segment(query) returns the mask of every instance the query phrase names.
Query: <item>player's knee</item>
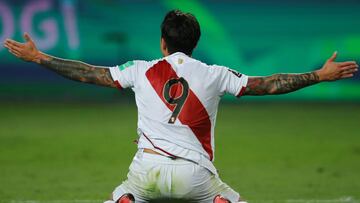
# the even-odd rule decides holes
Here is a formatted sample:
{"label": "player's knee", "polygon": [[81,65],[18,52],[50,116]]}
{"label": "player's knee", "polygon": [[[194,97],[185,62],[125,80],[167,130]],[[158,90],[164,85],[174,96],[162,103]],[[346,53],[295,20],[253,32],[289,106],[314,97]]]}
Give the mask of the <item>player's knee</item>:
{"label": "player's knee", "polygon": [[122,195],[118,201],[115,202],[117,203],[134,203],[135,201],[135,199],[133,195],[128,193],[129,194],[124,194],[123,197]]}
{"label": "player's knee", "polygon": [[232,203],[227,199],[225,198],[220,195],[218,195],[214,198],[213,203]]}

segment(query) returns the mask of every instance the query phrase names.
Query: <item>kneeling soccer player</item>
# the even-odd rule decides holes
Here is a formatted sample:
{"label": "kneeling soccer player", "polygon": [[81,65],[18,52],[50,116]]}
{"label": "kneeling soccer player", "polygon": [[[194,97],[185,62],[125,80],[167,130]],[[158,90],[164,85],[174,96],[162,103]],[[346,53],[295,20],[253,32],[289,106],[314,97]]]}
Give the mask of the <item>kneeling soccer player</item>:
{"label": "kneeling soccer player", "polygon": [[129,169],[127,179],[113,191],[111,198],[108,202],[112,203],[137,202],[150,202],[157,198],[178,198],[192,200],[193,202],[208,203],[242,202],[240,195],[220,180],[217,171],[212,163],[214,158],[214,134],[215,120],[220,99],[224,94],[228,93],[239,97],[243,95],[263,95],[288,93],[324,81],[330,81],[352,77],[357,70],[358,66],[355,62],[335,62],[336,53],[317,71],[299,74],[277,74],[265,77],[249,77],[226,67],[214,65],[208,65],[190,57],[201,35],[199,23],[192,14],[175,10],[169,12],[165,17],[161,27],[161,51],[164,58],[152,61],[130,61],[120,66],[110,67],[103,67],[95,66],[76,61],[60,59],[43,53],[38,50],[28,34],[24,35],[26,42],[21,43],[8,39],[4,44],[12,54],[24,60],[37,63],[63,76],[73,80],[105,86],[122,88],[131,88],[135,93],[135,97],[138,110],[138,150]]}

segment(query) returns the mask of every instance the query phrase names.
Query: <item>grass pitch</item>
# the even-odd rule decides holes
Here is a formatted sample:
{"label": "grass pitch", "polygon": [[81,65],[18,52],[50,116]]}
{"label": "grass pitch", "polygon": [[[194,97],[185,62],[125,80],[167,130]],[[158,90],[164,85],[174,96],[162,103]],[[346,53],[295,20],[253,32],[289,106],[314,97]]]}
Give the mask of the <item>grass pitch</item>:
{"label": "grass pitch", "polygon": [[[358,104],[346,105],[294,104],[290,105],[278,104],[234,104],[220,106],[217,121],[215,163],[223,180],[251,202],[316,202],[320,200],[330,200],[334,202],[357,202],[360,198],[360,134],[359,130],[360,108]],[[26,104],[0,104],[0,202],[55,202],[98,202],[107,198],[114,188],[126,178],[128,167],[137,147],[133,142],[136,138],[136,112],[135,105],[117,104]]]}

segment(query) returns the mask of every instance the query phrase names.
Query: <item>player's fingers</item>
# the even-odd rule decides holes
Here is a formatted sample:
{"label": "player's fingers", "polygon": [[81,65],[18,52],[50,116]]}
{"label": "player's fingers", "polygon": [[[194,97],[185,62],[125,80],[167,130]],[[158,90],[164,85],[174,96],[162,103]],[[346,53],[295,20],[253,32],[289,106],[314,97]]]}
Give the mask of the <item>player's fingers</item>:
{"label": "player's fingers", "polygon": [[353,74],[348,74],[344,75],[341,77],[342,79],[349,78],[353,77],[355,75]]}
{"label": "player's fingers", "polygon": [[20,43],[11,39],[6,39],[5,43],[15,46],[19,46],[18,47],[22,46],[22,43]]}
{"label": "player's fingers", "polygon": [[7,44],[12,46],[21,47],[24,45],[20,43],[10,39],[8,39],[4,42]]}
{"label": "player's fingers", "polygon": [[356,63],[355,65],[351,65],[344,67],[340,68],[340,72],[349,71],[347,70],[356,69],[359,67]]}
{"label": "player's fingers", "polygon": [[354,68],[349,68],[344,70],[340,72],[341,77],[345,75],[354,74],[358,71],[358,68],[356,67],[352,67]]}
{"label": "player's fingers", "polygon": [[335,51],[332,56],[327,60],[330,62],[336,61],[335,60],[337,56],[337,51]]}
{"label": "player's fingers", "polygon": [[9,52],[18,54],[22,53],[20,51],[13,49],[8,49]]}
{"label": "player's fingers", "polygon": [[10,48],[11,47],[15,45],[13,45],[7,41],[6,42],[5,40],[4,45],[6,48]]}
{"label": "player's fingers", "polygon": [[341,67],[352,65],[357,65],[356,61],[348,61],[344,62],[342,62],[336,63]]}
{"label": "player's fingers", "polygon": [[23,36],[24,38],[27,42],[31,42],[32,40],[30,36],[26,31]]}
{"label": "player's fingers", "polygon": [[9,48],[9,45],[5,42],[4,41],[3,45],[5,48]]}
{"label": "player's fingers", "polygon": [[21,52],[22,49],[18,47],[14,46],[9,46],[11,47],[6,47],[10,50],[17,51],[17,52]]}
{"label": "player's fingers", "polygon": [[10,44],[5,44],[4,46],[8,49],[14,49],[19,47],[16,47]]}
{"label": "player's fingers", "polygon": [[345,71],[341,73],[342,75],[353,74],[357,72],[359,70],[356,68],[354,69],[350,69]]}
{"label": "player's fingers", "polygon": [[4,45],[7,49],[12,50],[14,50],[18,52],[22,52],[23,48],[21,47],[15,46],[11,44],[7,43]]}
{"label": "player's fingers", "polygon": [[14,50],[9,49],[9,52],[18,57],[20,57],[20,53]]}

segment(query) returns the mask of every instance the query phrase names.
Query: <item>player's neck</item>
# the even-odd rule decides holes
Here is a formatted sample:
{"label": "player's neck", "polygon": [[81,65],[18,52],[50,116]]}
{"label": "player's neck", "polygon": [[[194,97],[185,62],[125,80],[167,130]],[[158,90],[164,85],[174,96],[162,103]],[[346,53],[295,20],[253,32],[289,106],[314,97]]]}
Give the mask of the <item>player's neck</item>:
{"label": "player's neck", "polygon": [[169,57],[167,56],[173,55],[179,53],[186,55],[189,57],[192,57],[192,55],[188,55],[182,52],[178,52],[170,53],[167,52],[163,53],[164,58],[165,57]]}

